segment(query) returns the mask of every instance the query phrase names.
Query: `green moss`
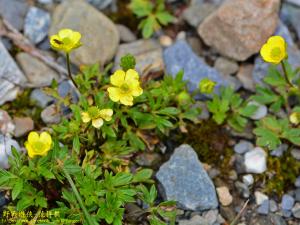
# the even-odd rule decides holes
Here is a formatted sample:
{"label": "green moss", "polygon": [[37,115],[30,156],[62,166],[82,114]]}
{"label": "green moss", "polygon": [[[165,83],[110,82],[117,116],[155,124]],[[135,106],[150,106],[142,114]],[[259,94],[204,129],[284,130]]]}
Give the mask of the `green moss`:
{"label": "green moss", "polygon": [[233,153],[232,149],[228,146],[229,136],[227,132],[222,127],[218,125],[212,120],[203,121],[199,124],[188,124],[187,128],[188,132],[187,134],[180,134],[180,137],[178,139],[181,143],[185,143],[189,144],[194,148],[198,155],[201,162],[206,163],[220,169],[221,174],[225,175],[229,172],[230,162],[231,157]]}
{"label": "green moss", "polygon": [[260,176],[261,181],[265,182],[266,184],[265,192],[269,194],[276,194],[280,196],[291,187],[293,187],[295,181],[300,171],[300,163],[291,155],[290,151],[286,151],[282,157],[276,157],[268,156],[268,170],[264,175]]}
{"label": "green moss", "polygon": [[132,30],[134,31],[137,30],[137,29],[139,22],[135,15],[132,12],[129,8],[128,6],[130,2],[129,0],[125,0],[123,1],[119,1],[117,2],[118,6],[118,10],[119,11],[108,14],[108,15],[112,20],[113,22],[117,23],[122,24],[128,27]]}

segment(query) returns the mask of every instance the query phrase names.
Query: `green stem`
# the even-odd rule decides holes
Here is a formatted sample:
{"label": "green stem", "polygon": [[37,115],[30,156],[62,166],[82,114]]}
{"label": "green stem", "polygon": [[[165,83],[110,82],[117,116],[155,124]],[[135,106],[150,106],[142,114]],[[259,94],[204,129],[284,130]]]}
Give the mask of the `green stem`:
{"label": "green stem", "polygon": [[67,67],[68,71],[68,75],[70,79],[76,88],[78,89],[78,87],[75,81],[72,76],[71,69],[70,57],[69,53],[66,53]]}
{"label": "green stem", "polygon": [[288,77],[288,73],[287,72],[286,67],[283,61],[281,61],[281,65],[284,73],[284,77],[286,81],[290,87],[294,87],[294,86],[290,81]]}
{"label": "green stem", "polygon": [[[73,181],[70,175],[66,169],[62,166],[61,167],[63,172],[71,187],[73,192],[74,193],[81,208],[82,209],[88,224],[90,225],[94,225],[93,221],[91,220],[91,216],[87,210],[83,203],[83,201]],[[59,164],[62,164],[60,161]]]}

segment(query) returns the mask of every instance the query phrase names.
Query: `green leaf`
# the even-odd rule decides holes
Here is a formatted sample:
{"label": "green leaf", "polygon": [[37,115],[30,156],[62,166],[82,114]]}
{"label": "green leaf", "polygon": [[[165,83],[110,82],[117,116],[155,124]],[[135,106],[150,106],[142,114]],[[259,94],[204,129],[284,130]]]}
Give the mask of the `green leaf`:
{"label": "green leaf", "polygon": [[139,182],[144,182],[150,179],[153,173],[153,170],[151,169],[143,169],[139,171],[133,176],[133,178],[132,182],[138,183]]}
{"label": "green leaf", "polygon": [[274,149],[281,144],[281,141],[279,137],[273,132],[265,128],[258,127],[253,130],[254,134],[258,135],[257,136],[257,143],[258,145],[263,147],[267,147],[272,150]]}
{"label": "green leaf", "polygon": [[150,38],[154,32],[158,24],[157,23],[155,17],[151,16],[148,17],[148,18],[143,21],[141,25],[142,29],[142,34],[144,38]]}
{"label": "green leaf", "polygon": [[47,208],[47,199],[44,197],[39,196],[37,197],[36,197],[35,201],[36,205],[44,208]]}
{"label": "green leaf", "polygon": [[101,129],[106,136],[107,134],[107,136],[115,138],[116,136],[116,134],[113,129],[112,126],[108,126],[104,125],[101,127]]}
{"label": "green leaf", "polygon": [[25,195],[27,196],[22,196],[22,198],[17,202],[17,206],[16,207],[17,211],[21,211],[29,207],[34,205],[34,197],[32,196]]}
{"label": "green leaf", "polygon": [[55,177],[53,173],[48,169],[50,168],[40,167],[39,169],[39,173],[46,178],[50,180],[51,179],[55,179]]}
{"label": "green leaf", "polygon": [[251,105],[247,105],[244,107],[239,109],[239,114],[246,117],[250,117],[255,113],[258,108],[256,105],[253,105],[249,104]]}
{"label": "green leaf", "polygon": [[158,111],[158,114],[169,115],[178,115],[180,112],[180,110],[174,107],[168,107],[163,109],[162,109]]}
{"label": "green leaf", "polygon": [[120,172],[115,175],[117,176],[114,176],[113,182],[113,186],[121,186],[126,185],[130,183],[133,177],[133,175],[129,173]]}
{"label": "green leaf", "polygon": [[12,200],[15,200],[21,192],[23,188],[23,181],[22,179],[18,179],[15,184],[12,190]]}
{"label": "green leaf", "polygon": [[150,15],[154,7],[150,0],[132,0],[129,6],[133,13],[139,17],[142,17]]}
{"label": "green leaf", "polygon": [[79,154],[80,150],[80,144],[81,146],[80,141],[80,140],[78,135],[75,135],[73,139],[73,148],[76,153]]}
{"label": "green leaf", "polygon": [[158,20],[162,25],[166,25],[170,23],[174,20],[174,17],[169,13],[165,11],[160,11],[162,12],[158,12],[155,14]]}

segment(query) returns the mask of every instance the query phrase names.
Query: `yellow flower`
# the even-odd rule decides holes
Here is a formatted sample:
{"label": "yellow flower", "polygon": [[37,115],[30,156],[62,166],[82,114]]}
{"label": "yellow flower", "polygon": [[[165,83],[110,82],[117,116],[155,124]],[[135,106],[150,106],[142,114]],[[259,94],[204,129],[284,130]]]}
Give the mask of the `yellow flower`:
{"label": "yellow flower", "polygon": [[83,44],[80,42],[81,36],[82,35],[78,32],[74,31],[70,29],[63,29],[59,31],[58,34],[53,35],[50,37],[50,41],[51,47],[55,50],[62,51],[66,53],[68,53],[74,49],[75,49],[81,46]]}
{"label": "yellow flower", "polygon": [[216,84],[215,82],[207,78],[205,78],[201,80],[199,84],[199,88],[201,93],[206,94],[211,94],[214,90],[214,88]]}
{"label": "yellow flower", "polygon": [[107,89],[109,94],[110,99],[115,102],[119,102],[120,100],[121,104],[123,104],[128,106],[132,106],[133,104],[133,97],[135,97],[139,96],[143,93],[143,89],[140,86],[139,79],[139,75],[135,70],[131,69],[128,69],[126,73],[122,70],[118,70],[110,77],[110,81],[113,86]]}
{"label": "yellow flower", "polygon": [[92,126],[96,128],[100,128],[103,124],[104,122],[103,120],[109,121],[112,119],[113,111],[112,109],[103,109],[101,110],[94,106],[92,107],[90,107],[87,112],[81,112],[82,120],[85,123],[90,123],[88,122],[92,121]]}
{"label": "yellow flower", "polygon": [[260,53],[264,61],[275,64],[279,64],[280,62],[288,57],[287,50],[287,45],[284,39],[280,36],[273,36],[268,39],[267,43],[263,45],[260,51]]}
{"label": "yellow flower", "polygon": [[36,155],[45,156],[51,148],[52,144],[52,139],[50,135],[46,132],[42,132],[40,135],[36,132],[30,132],[28,136],[28,140],[25,142],[25,146],[28,152],[29,157],[32,158],[36,156]]}
{"label": "yellow flower", "polygon": [[300,112],[292,112],[294,113],[290,114],[289,118],[291,123],[297,125],[300,123]]}

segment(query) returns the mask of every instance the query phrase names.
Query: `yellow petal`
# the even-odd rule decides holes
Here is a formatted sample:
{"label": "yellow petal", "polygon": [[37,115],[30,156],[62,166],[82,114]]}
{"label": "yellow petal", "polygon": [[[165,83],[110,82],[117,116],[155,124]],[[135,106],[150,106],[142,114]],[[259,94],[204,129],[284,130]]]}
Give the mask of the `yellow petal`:
{"label": "yellow petal", "polygon": [[102,118],[100,118],[92,120],[92,125],[96,128],[100,128],[103,124],[104,123]]}
{"label": "yellow petal", "polygon": [[86,123],[90,122],[91,119],[88,113],[86,112],[82,112],[81,115],[82,120],[85,124]]}
{"label": "yellow petal", "polygon": [[130,95],[123,95],[122,97],[121,95],[120,101],[121,103],[128,106],[132,106],[133,104],[133,97]]}
{"label": "yellow petal", "polygon": [[100,110],[100,114],[99,112],[101,118],[102,118],[107,121],[110,121],[113,114],[113,113],[112,109],[104,109]]}
{"label": "yellow petal", "polygon": [[143,93],[143,89],[138,85],[138,86],[132,88],[131,90],[131,94],[136,97],[141,95]]}
{"label": "yellow petal", "polygon": [[125,81],[126,83],[131,82],[136,80],[137,82],[139,79],[139,74],[137,73],[138,72],[132,69],[129,69],[126,73]]}
{"label": "yellow petal", "polygon": [[62,39],[67,38],[71,36],[73,32],[71,29],[62,29],[58,32],[58,36]]}
{"label": "yellow petal", "polygon": [[120,89],[115,87],[109,87],[107,90],[109,94],[110,99],[115,102],[118,102],[119,101],[121,96],[122,96],[121,93]]}
{"label": "yellow petal", "polygon": [[57,50],[61,50],[62,42],[59,36],[57,35],[52,35],[50,38],[50,44],[53,49]]}
{"label": "yellow petal", "polygon": [[27,140],[24,145],[25,145],[25,147],[27,150],[27,152],[30,158],[33,158],[35,156],[34,151],[32,147],[28,142]]}
{"label": "yellow petal", "polygon": [[45,132],[42,132],[40,136],[40,141],[46,145],[48,149],[50,146],[51,148],[52,143],[52,139],[49,133]]}
{"label": "yellow petal", "polygon": [[286,45],[285,42],[284,38],[280,36],[273,36],[269,38],[267,42],[268,45],[273,46],[284,46]]}
{"label": "yellow petal", "polygon": [[111,84],[118,87],[122,86],[123,83],[124,85],[125,76],[125,72],[122,70],[117,70],[110,78],[110,80]]}
{"label": "yellow petal", "polygon": [[30,132],[28,136],[28,143],[31,145],[34,143],[39,141],[39,137],[40,138],[38,133],[33,131],[34,132]]}

